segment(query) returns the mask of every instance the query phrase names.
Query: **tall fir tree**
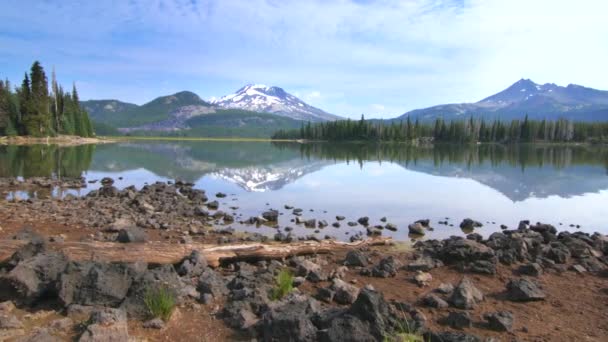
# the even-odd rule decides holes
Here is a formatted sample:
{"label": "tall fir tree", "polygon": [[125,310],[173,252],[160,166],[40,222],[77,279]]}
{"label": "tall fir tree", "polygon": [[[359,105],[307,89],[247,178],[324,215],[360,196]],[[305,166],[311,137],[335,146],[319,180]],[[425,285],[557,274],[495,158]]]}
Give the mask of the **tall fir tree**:
{"label": "tall fir tree", "polygon": [[43,68],[37,60],[32,66],[30,76],[31,81],[30,90],[30,95],[26,107],[26,111],[22,113],[24,126],[26,134],[34,136],[46,136],[52,134],[51,125],[51,114],[49,109],[48,82]]}

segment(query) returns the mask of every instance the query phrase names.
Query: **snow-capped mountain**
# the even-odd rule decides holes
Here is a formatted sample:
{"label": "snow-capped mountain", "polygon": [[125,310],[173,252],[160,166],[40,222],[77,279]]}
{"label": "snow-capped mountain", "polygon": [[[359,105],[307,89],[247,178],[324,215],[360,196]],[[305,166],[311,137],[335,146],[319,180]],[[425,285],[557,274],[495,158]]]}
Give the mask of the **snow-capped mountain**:
{"label": "snow-capped mountain", "polygon": [[566,118],[574,120],[589,121],[607,120],[608,116],[608,91],[598,90],[574,84],[570,84],[564,87],[552,83],[538,84],[528,79],[521,79],[502,91],[475,103],[465,103],[440,105],[427,108],[414,110],[404,114],[396,119],[403,119],[407,118],[428,121],[441,117],[447,120],[458,119],[471,116],[505,120],[516,119],[522,119],[527,115],[533,119],[549,119]]}
{"label": "snow-capped mountain", "polygon": [[234,93],[215,100],[210,101],[212,104],[219,107],[270,113],[287,117],[298,120],[317,122],[342,119],[338,116],[327,113],[322,110],[307,104],[293,95],[278,87],[255,84],[251,84],[243,87]]}

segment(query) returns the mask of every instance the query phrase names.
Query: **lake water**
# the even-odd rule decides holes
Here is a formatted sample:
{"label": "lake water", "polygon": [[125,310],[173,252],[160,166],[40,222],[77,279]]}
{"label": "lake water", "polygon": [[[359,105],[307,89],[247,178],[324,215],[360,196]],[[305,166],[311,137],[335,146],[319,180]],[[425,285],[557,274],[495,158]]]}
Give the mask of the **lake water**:
{"label": "lake water", "polygon": [[[195,187],[206,190],[211,199],[216,192],[228,193],[228,197],[220,200],[222,210],[230,211],[229,206],[239,206],[238,212],[244,218],[258,215],[268,208],[280,209],[285,214],[280,217],[280,226],[293,226],[291,211],[282,209],[287,204],[304,209],[304,218],[326,219],[331,225],[336,215],[347,216],[340,229],[328,227],[319,232],[320,237],[328,234],[343,239],[364,228],[346,226],[346,221],[355,221],[362,216],[369,216],[371,224],[379,224],[382,216],[398,226],[398,232],[383,232],[398,239],[408,239],[407,225],[415,220],[429,218],[435,228],[427,237],[439,238],[464,234],[457,226],[463,218],[470,217],[485,224],[476,231],[483,235],[499,230],[502,223],[514,229],[521,219],[551,223],[560,229],[577,230],[570,224],[579,225],[583,231],[608,233],[608,148],[587,146],[500,146],[494,145],[415,147],[402,145],[312,144],[253,142],[219,142],[135,141],[110,144],[59,148],[55,146],[0,146],[0,177],[27,177],[38,176],[71,177],[83,175],[89,180],[113,177],[118,188],[133,185],[139,188],[147,183],[179,179],[195,182]],[[82,195],[98,187],[97,183],[80,190],[54,189],[52,195],[59,196],[69,193]],[[276,230],[266,227],[258,228],[234,223],[234,228],[272,234]],[[446,218],[453,227],[437,224]],[[20,197],[49,195],[19,193]],[[301,232],[313,233],[305,228],[296,228]]]}

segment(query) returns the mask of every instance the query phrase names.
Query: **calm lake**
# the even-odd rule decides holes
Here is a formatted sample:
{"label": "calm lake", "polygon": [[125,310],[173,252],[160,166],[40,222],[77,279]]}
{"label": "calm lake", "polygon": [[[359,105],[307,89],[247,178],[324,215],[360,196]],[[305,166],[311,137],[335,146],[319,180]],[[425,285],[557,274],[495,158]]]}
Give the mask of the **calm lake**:
{"label": "calm lake", "polygon": [[[312,144],[253,142],[222,142],[134,141],[111,144],[72,147],[42,146],[0,146],[0,177],[30,177],[37,176],[76,177],[82,175],[90,181],[112,176],[118,188],[133,185],[139,188],[147,183],[179,179],[195,182],[195,187],[206,190],[211,199],[220,190],[229,196],[220,200],[222,210],[232,212],[231,207],[240,207],[235,211],[243,219],[256,215],[269,208],[281,209],[280,226],[297,226],[289,221],[295,217],[284,206],[289,205],[304,209],[304,218],[326,219],[330,225],[338,214],[346,216],[341,228],[327,227],[317,234],[322,237],[328,234],[345,240],[356,231],[365,231],[361,226],[349,227],[345,223],[367,215],[372,225],[381,223],[379,218],[386,217],[399,228],[397,232],[384,231],[385,235],[407,240],[407,225],[418,219],[430,218],[434,229],[426,237],[441,238],[464,233],[457,227],[463,218],[469,217],[482,222],[485,226],[475,231],[483,235],[499,230],[501,223],[516,229],[518,221],[525,219],[553,224],[560,229],[608,232],[608,149],[604,147],[580,146],[502,146],[494,145],[415,147],[402,145]],[[69,193],[82,195],[100,186],[98,181],[81,190],[53,189],[52,194],[19,192],[19,196],[61,196]],[[234,228],[273,234],[275,229],[267,227],[257,228],[236,223]],[[297,227],[296,232],[310,234],[313,230]],[[437,224],[447,219],[450,226]]]}

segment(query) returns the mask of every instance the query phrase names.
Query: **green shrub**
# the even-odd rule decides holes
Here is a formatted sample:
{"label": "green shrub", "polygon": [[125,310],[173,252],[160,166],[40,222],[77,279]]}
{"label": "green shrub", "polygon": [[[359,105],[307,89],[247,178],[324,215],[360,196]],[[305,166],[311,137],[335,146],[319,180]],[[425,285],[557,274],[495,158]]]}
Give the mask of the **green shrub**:
{"label": "green shrub", "polygon": [[293,282],[294,278],[291,272],[287,269],[282,269],[278,274],[275,279],[276,284],[272,291],[271,296],[272,300],[279,300],[288,294],[293,290]]}
{"label": "green shrub", "polygon": [[175,296],[172,290],[166,287],[160,287],[152,288],[147,290],[144,296],[144,302],[151,316],[155,318],[160,318],[166,321],[170,318],[176,304]]}

